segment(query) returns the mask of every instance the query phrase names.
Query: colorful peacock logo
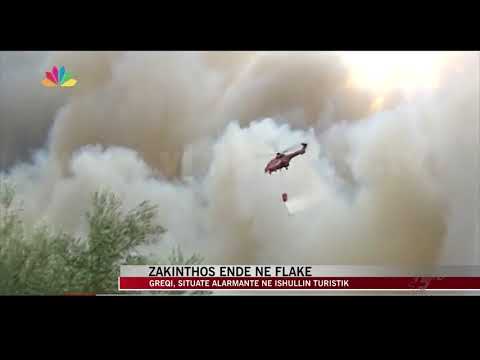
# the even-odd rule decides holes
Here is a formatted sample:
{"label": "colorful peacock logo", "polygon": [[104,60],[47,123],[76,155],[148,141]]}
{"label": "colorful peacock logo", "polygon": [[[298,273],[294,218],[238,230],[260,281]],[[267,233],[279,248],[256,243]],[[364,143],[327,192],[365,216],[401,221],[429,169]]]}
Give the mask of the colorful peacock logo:
{"label": "colorful peacock logo", "polygon": [[53,66],[52,70],[46,72],[46,77],[42,80],[42,84],[46,87],[72,87],[76,85],[77,81],[76,79],[72,78],[71,73],[67,72],[64,66],[62,66],[58,70],[57,66]]}

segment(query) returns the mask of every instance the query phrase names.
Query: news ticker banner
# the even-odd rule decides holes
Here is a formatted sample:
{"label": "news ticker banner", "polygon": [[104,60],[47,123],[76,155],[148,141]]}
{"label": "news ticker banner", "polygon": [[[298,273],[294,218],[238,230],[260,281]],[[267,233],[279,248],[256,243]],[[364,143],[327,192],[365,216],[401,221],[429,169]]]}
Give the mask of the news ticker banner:
{"label": "news ticker banner", "polygon": [[187,290],[200,291],[235,290],[340,290],[389,290],[410,290],[465,291],[469,290],[480,291],[480,267],[448,267],[429,269],[367,267],[357,266],[345,267],[329,266],[291,265],[146,265],[138,266],[129,265],[121,267],[118,285],[120,291],[183,291]]}

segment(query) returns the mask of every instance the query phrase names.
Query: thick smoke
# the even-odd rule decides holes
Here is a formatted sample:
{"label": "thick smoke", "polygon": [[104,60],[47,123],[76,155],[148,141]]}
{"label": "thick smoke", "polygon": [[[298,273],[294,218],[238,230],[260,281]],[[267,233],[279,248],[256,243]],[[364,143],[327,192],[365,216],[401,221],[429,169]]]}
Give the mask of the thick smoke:
{"label": "thick smoke", "polygon": [[[23,137],[23,133],[39,134],[51,124],[50,134],[45,151],[37,153],[30,164],[21,163],[9,169],[8,175],[16,184],[29,223],[44,219],[80,235],[86,230],[81,218],[88,206],[91,193],[100,188],[108,188],[118,193],[129,207],[147,199],[159,206],[158,222],[168,229],[164,239],[147,249],[155,253],[178,244],[186,251],[199,253],[211,263],[393,264],[478,263],[478,97],[478,54],[466,54],[447,70],[438,89],[419,93],[412,99],[404,99],[394,92],[385,95],[384,107],[373,114],[374,93],[348,87],[349,71],[333,53],[155,53],[52,53],[40,64],[63,64],[79,78],[79,84],[62,95],[41,95],[33,100],[37,107],[24,109],[19,94],[31,99],[38,93],[22,83],[4,99],[4,88],[0,89],[2,135],[8,127],[11,141],[23,145],[12,149],[7,161],[38,142]],[[305,155],[296,159],[288,171],[268,176],[262,171],[269,158],[263,154],[306,141],[310,147]],[[293,216],[288,215],[281,201],[283,191],[292,196],[316,195],[320,202]],[[43,89],[42,94],[54,91],[61,89]],[[33,62],[33,54],[22,54]],[[13,125],[20,116],[23,122]]]}
{"label": "thick smoke", "polygon": [[57,109],[65,102],[65,95],[45,91],[38,83],[38,78],[42,76],[48,65],[46,52],[0,52],[0,170],[4,169],[21,160],[29,160],[33,152],[44,146],[48,131],[53,122]]}

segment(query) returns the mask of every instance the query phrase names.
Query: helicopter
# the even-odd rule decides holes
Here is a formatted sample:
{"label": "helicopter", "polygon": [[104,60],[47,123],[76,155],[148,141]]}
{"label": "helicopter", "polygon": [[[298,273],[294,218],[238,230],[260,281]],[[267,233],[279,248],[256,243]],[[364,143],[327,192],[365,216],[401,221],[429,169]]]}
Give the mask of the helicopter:
{"label": "helicopter", "polygon": [[306,153],[307,143],[301,143],[302,147],[301,149],[289,154],[285,154],[285,152],[277,152],[275,157],[266,165],[265,169],[265,173],[269,173],[271,176],[271,173],[284,168],[288,170],[288,168],[292,159],[297,156]]}

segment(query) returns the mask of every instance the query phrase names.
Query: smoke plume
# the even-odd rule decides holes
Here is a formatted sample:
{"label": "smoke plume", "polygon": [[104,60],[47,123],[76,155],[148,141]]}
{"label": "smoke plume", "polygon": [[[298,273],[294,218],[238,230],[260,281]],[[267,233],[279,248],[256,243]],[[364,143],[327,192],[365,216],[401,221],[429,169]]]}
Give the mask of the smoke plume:
{"label": "smoke plume", "polygon": [[[56,52],[47,54],[27,53],[3,54],[2,73],[10,79],[0,85],[1,166],[23,200],[24,217],[31,224],[43,218],[58,227],[81,234],[86,230],[83,219],[92,192],[105,187],[119,194],[128,208],[146,199],[159,206],[158,222],[168,230],[163,239],[146,250],[155,253],[179,244],[185,251],[200,253],[208,263],[266,264],[279,263],[398,265],[433,264],[470,264],[479,262],[478,205],[478,164],[479,78],[478,53],[465,53],[445,70],[437,88],[417,92],[414,97],[403,97],[393,91],[384,95],[383,108],[371,110],[377,94],[349,86],[350,70],[336,53],[136,52]],[[263,172],[269,153],[303,142],[309,143],[306,154],[294,159],[288,171],[267,175]],[[79,81],[72,89],[45,89],[37,87],[42,73],[55,64],[63,64]],[[289,216],[280,198],[284,191],[292,197],[315,196],[319,201],[293,216]],[[29,152],[42,146],[27,163]]]}

